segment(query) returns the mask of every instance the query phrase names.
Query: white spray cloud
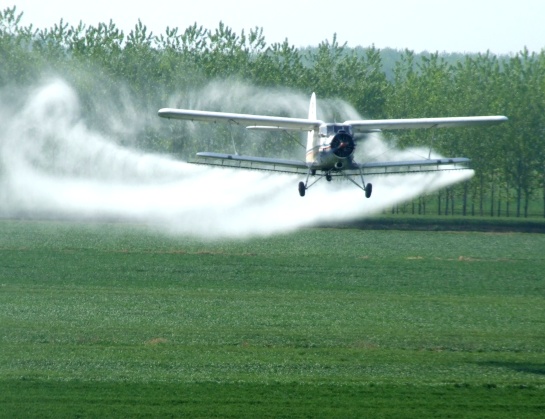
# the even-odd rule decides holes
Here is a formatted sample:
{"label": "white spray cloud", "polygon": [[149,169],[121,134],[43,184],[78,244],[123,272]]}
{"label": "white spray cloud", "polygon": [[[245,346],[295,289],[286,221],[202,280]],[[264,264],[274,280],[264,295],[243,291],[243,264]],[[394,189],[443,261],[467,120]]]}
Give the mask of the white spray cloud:
{"label": "white spray cloud", "polygon": [[[61,80],[54,80],[29,92],[19,109],[14,110],[0,92],[0,160],[0,216],[13,216],[97,219],[105,217],[146,223],[175,234],[188,234],[211,238],[226,237],[244,237],[290,231],[325,221],[341,221],[374,214],[395,204],[469,178],[472,171],[383,176],[365,180],[374,182],[373,198],[365,200],[363,192],[347,182],[320,182],[312,187],[304,198],[298,197],[297,184],[304,176],[214,168],[193,165],[164,156],[145,153],[120,146],[116,140],[90,129],[81,113],[77,95],[71,87]],[[298,109],[303,107],[300,96],[280,91],[270,96],[247,86],[231,95],[224,93],[223,97],[245,97],[247,105],[254,99],[254,109]],[[393,155],[379,136],[374,136],[360,149],[368,155]],[[422,150],[410,150],[411,158],[417,153],[426,153]],[[408,158],[395,150],[395,158]],[[198,108],[205,109],[207,103],[199,103]],[[353,112],[347,104],[341,104],[349,112]],[[201,99],[205,96],[201,93],[194,94]],[[217,91],[219,87],[214,85],[212,90]]]}

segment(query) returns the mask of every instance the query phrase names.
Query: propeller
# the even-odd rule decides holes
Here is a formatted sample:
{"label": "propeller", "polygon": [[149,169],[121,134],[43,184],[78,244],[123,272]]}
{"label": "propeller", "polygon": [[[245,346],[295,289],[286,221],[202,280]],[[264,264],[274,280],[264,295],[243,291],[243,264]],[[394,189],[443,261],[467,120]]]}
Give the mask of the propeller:
{"label": "propeller", "polygon": [[343,131],[339,131],[333,138],[330,143],[331,148],[333,153],[337,156],[343,158],[349,157],[353,153],[355,149],[355,143],[353,137],[349,134]]}

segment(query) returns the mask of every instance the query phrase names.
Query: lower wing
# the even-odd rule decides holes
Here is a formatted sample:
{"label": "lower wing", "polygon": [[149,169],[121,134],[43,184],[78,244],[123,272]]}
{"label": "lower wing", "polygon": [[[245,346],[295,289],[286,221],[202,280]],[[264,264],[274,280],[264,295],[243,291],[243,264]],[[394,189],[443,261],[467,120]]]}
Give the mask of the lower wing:
{"label": "lower wing", "polygon": [[398,161],[380,162],[370,162],[357,165],[362,169],[364,173],[373,174],[407,173],[414,172],[423,172],[447,170],[456,170],[467,169],[471,160],[463,157],[458,157],[454,158],[427,159],[421,160]]}
{"label": "lower wing", "polygon": [[[207,152],[199,152],[196,159],[190,163],[224,167],[271,171],[289,173],[306,173],[312,169],[328,171],[329,170],[316,166],[309,165],[303,161],[249,156]],[[354,164],[349,168],[342,170],[344,176],[358,175],[362,174],[388,174],[399,173],[428,172],[446,170],[456,170],[467,169],[471,159],[458,157],[459,158],[450,158],[381,162],[372,162],[361,164]],[[332,170],[331,175],[341,175],[340,171]]]}
{"label": "lower wing", "polygon": [[229,154],[206,152],[198,152],[195,160],[190,163],[237,168],[293,173],[305,173],[309,170],[307,163],[297,160],[288,160],[273,158],[257,157],[234,154]]}

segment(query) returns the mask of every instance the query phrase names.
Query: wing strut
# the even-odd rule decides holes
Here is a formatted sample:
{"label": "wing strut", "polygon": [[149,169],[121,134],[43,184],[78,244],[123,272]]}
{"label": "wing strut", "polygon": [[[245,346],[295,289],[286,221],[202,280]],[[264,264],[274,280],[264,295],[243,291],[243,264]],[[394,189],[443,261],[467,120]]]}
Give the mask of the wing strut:
{"label": "wing strut", "polygon": [[233,129],[231,128],[230,130],[231,138],[233,146],[234,152],[235,155],[239,155],[238,151],[237,151],[235,142],[233,134]]}
{"label": "wing strut", "polygon": [[432,146],[434,142],[436,137],[434,136],[436,135],[432,135],[430,141],[428,157],[428,161],[429,160],[431,159],[432,147]]}

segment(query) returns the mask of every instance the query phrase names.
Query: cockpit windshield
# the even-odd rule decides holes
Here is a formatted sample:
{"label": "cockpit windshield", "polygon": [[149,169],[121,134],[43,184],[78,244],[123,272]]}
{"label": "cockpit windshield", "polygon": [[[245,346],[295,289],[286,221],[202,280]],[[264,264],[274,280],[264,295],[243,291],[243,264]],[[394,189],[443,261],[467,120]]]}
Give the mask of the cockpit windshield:
{"label": "cockpit windshield", "polygon": [[352,128],[350,125],[338,124],[325,124],[321,126],[320,125],[319,132],[320,136],[323,137],[329,137],[333,135],[334,135],[340,131],[345,131],[347,134],[352,135]]}

